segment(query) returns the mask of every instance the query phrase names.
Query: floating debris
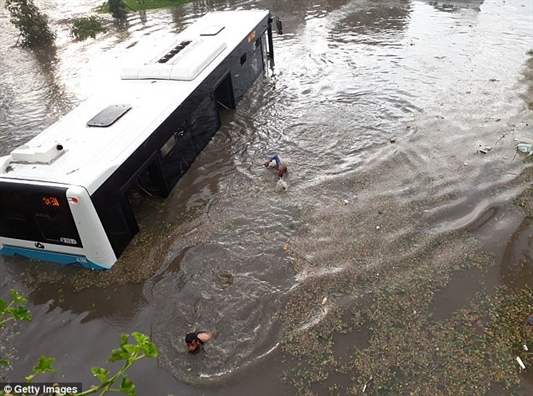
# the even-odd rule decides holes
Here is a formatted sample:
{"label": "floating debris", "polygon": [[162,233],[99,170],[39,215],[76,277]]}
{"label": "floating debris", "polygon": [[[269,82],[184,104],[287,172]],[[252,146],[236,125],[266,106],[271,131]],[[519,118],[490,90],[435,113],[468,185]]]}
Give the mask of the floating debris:
{"label": "floating debris", "polygon": [[519,143],[517,146],[517,150],[526,153],[531,153],[532,149],[532,144],[526,143]]}
{"label": "floating debris", "polygon": [[478,150],[478,152],[483,154],[487,154],[492,148],[491,146],[483,145],[479,145]]}
{"label": "floating debris", "polygon": [[280,179],[279,179],[276,185],[276,191],[285,190],[287,190],[288,189],[288,185],[284,180]]}
{"label": "floating debris", "polygon": [[362,389],[362,393],[364,393],[366,390],[369,384],[372,382],[373,378],[374,377],[370,376],[369,380],[365,383]]}

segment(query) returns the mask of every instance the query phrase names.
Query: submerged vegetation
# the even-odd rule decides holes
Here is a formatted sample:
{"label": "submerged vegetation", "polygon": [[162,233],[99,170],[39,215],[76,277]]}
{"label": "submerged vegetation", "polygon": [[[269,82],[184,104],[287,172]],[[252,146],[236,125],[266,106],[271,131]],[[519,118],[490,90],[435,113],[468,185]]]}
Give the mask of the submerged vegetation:
{"label": "submerged vegetation", "polygon": [[[380,268],[363,273],[351,272],[305,282],[291,297],[281,318],[288,329],[282,347],[286,353],[288,370],[283,377],[302,394],[310,395],[321,394],[397,394],[482,395],[499,388],[514,391],[520,388],[520,376],[524,367],[533,367],[533,327],[526,318],[533,313],[533,289],[526,287],[518,290],[505,286],[494,290],[483,285],[494,264],[494,259],[479,250],[474,240],[465,234],[458,234],[436,242],[417,257],[395,265],[397,270]],[[444,290],[457,279],[473,274],[480,279],[480,289],[454,310],[444,316],[437,308],[445,294]],[[465,243],[464,257],[454,256],[453,251],[461,250],[461,243]],[[439,256],[450,258],[448,263],[439,262]]]}
{"label": "submerged vegetation", "polygon": [[[451,395],[521,394],[524,375],[531,380],[533,363],[533,328],[527,317],[533,313],[533,288],[525,282],[512,282],[530,273],[530,262],[517,256],[507,268],[482,246],[473,233],[465,229],[438,234],[432,232],[431,210],[452,197],[431,195],[431,184],[420,199],[400,208],[394,197],[365,195],[365,191],[374,191],[398,177],[394,171],[402,168],[392,156],[377,169],[322,187],[329,196],[357,196],[357,205],[347,204],[301,210],[301,221],[308,225],[306,234],[291,238],[288,249],[302,282],[291,294],[280,318],[286,329],[282,345],[285,355],[284,381],[292,385],[301,395],[381,395],[428,394]],[[533,189],[527,188],[514,201],[506,204],[509,210],[522,213],[526,231],[533,220]],[[533,168],[528,167],[511,183],[515,186],[524,186],[533,180]],[[319,249],[320,240],[327,240],[327,249]],[[409,232],[405,232],[404,222],[410,222]],[[495,281],[505,273],[508,279]],[[524,161],[530,161],[533,157],[524,156]]]}
{"label": "submerged vegetation", "polygon": [[190,2],[193,0],[123,0],[127,8],[131,10],[148,9],[152,9],[165,8],[176,7]]}
{"label": "submerged vegetation", "polygon": [[99,12],[104,13],[111,13],[114,18],[122,18],[126,16],[128,12],[143,10],[154,9],[177,7],[192,1],[193,0],[108,0],[101,5],[98,9]]}
{"label": "submerged vegetation", "polygon": [[74,19],[73,24],[71,29],[71,33],[75,38],[76,40],[81,41],[85,40],[90,37],[95,38],[98,33],[107,31],[100,21],[96,17],[92,16],[90,17],[86,17],[78,18]]}
{"label": "submerged vegetation", "polygon": [[[49,19],[47,15],[41,12],[32,0],[6,0],[6,8],[11,16],[11,22],[19,29],[20,33],[18,44],[24,47],[36,48],[54,45],[56,35],[51,29],[49,25]],[[110,13],[116,19],[124,18],[128,12],[142,10],[162,8],[176,7],[191,1],[192,0],[107,0],[97,10],[102,13]],[[93,15],[88,17],[75,18],[72,22],[71,33],[77,41],[82,41],[90,37],[95,38],[97,34],[106,31],[101,22]]]}
{"label": "submerged vegetation", "polygon": [[24,47],[30,47],[49,46],[54,45],[55,35],[49,27],[48,18],[45,14],[41,13],[37,6],[30,0],[6,0],[6,7],[11,16],[10,21],[19,29],[20,33],[18,44]]}
{"label": "submerged vegetation", "polygon": [[126,13],[125,9],[126,5],[122,0],[108,0],[107,4],[109,8],[109,10],[114,18],[121,18],[125,17]]}
{"label": "submerged vegetation", "polygon": [[[284,342],[286,352],[290,355],[290,370],[284,378],[303,394],[323,394],[326,389],[332,394],[360,394],[362,390],[369,394],[456,394],[483,395],[496,386],[506,389],[519,389],[521,368],[514,358],[519,357],[526,367],[533,365],[533,355],[523,348],[533,348],[533,327],[527,323],[527,316],[533,311],[533,291],[527,288],[519,292],[503,289],[494,297],[481,298],[478,302],[454,312],[449,318],[438,320],[431,315],[432,293],[429,288],[383,289],[362,298],[349,315],[335,309],[329,312],[319,325],[309,331],[291,332]],[[348,347],[345,343],[344,333],[358,334],[359,344]]]}

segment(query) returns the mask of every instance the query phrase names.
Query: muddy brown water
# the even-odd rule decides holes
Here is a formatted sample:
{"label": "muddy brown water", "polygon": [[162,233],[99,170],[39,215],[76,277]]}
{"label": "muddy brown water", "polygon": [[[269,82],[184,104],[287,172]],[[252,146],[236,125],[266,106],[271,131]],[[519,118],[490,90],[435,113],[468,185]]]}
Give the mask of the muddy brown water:
{"label": "muddy brown water", "polygon": [[[532,115],[520,95],[526,90],[521,78],[533,34],[533,7],[529,1],[290,1],[198,1],[179,8],[133,13],[123,25],[109,23],[109,32],[96,39],[76,44],[68,34],[68,19],[88,12],[101,1],[62,2],[53,0],[36,2],[49,16],[58,35],[55,52],[38,54],[14,46],[17,35],[0,0],[0,154],[4,155],[42,130],[90,95],[101,91],[124,63],[144,60],[143,53],[157,42],[172,42],[172,36],[209,10],[265,8],[283,20],[284,34],[275,37],[276,62],[248,93],[236,111],[224,115],[222,127],[166,201],[141,199],[138,211],[142,230],[119,265],[126,269],[105,282],[105,275],[86,276],[80,287],[79,270],[0,257],[1,296],[5,298],[12,287],[27,295],[34,321],[17,325],[6,346],[13,368],[5,373],[10,380],[23,380],[41,355],[55,356],[57,373],[50,380],[94,383],[89,367],[103,365],[122,333],[141,332],[149,334],[160,350],[158,361],[146,360],[133,367],[130,375],[140,394],[247,395],[297,394],[296,389],[279,379],[288,370],[285,356],[279,345],[287,329],[282,319],[286,303],[302,283],[357,270],[388,268],[403,254],[403,241],[409,240],[413,255],[436,239],[453,231],[468,231],[498,263],[481,278],[476,270],[464,270],[439,291],[430,308],[435,317],[444,319],[463,306],[480,290],[506,284],[517,288],[533,283],[531,220],[511,202],[530,185],[516,182],[530,164],[515,150],[518,140],[533,140]],[[193,329],[218,331],[218,335],[200,355],[188,355],[183,344],[183,334]],[[275,191],[276,177],[261,165],[266,156],[277,152],[289,166],[288,191]],[[364,348],[369,339],[363,334],[337,334],[334,351],[339,360],[348,359],[350,347]],[[347,294],[335,300],[331,294],[328,301],[350,313],[354,299]],[[313,328],[323,317],[309,313],[299,325],[303,332]],[[332,375],[330,382],[349,384],[349,378]],[[525,376],[524,391],[533,388],[533,379]],[[486,154],[478,152],[480,146],[492,147]]]}

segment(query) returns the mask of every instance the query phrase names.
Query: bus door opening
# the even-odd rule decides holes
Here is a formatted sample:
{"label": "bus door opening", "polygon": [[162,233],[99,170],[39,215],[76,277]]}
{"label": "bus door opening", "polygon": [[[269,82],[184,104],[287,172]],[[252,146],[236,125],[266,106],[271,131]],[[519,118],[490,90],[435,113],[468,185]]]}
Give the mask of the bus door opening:
{"label": "bus door opening", "polygon": [[230,73],[228,72],[217,84],[214,91],[214,95],[219,113],[225,110],[231,109],[235,109],[236,105],[234,95],[232,82]]}

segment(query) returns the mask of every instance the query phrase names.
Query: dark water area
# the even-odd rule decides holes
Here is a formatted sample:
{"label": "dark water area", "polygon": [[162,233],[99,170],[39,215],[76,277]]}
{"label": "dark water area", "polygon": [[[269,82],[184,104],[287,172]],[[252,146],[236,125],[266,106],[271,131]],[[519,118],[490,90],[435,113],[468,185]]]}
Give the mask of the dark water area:
{"label": "dark water area", "polygon": [[[357,328],[357,313],[373,307],[383,285],[408,291],[409,282],[425,286],[424,276],[435,284],[422,301],[413,301],[405,315],[405,329],[425,315],[443,323],[483,293],[492,294],[502,284],[518,290],[533,283],[532,219],[513,202],[531,186],[524,176],[532,164],[515,149],[519,141],[533,141],[532,115],[521,95],[526,91],[523,75],[528,50],[533,48],[533,9],[530,1],[286,1],[197,1],[178,8],[131,13],[123,24],[107,20],[108,32],[94,40],[75,42],[69,35],[68,19],[88,13],[102,2],[85,0],[76,3],[47,0],[35,3],[48,15],[57,34],[56,48],[49,53],[35,53],[15,46],[17,34],[0,0],[0,155],[6,155],[93,94],[101,93],[124,65],[145,60],[145,54],[158,45],[172,43],[173,36],[209,10],[265,8],[283,21],[284,35],[274,35],[276,63],[256,82],[235,111],[225,113],[220,130],[165,201],[140,197],[135,210],[142,230],[105,281],[105,275],[79,275],[82,270],[0,256],[0,297],[7,298],[12,287],[27,296],[34,321],[6,328],[5,352],[13,368],[2,373],[8,380],[23,380],[41,355],[54,356],[57,374],[47,376],[53,381],[83,382],[85,388],[94,383],[90,366],[114,367],[105,362],[123,334],[138,331],[149,335],[161,352],[157,360],[141,360],[129,373],[140,395],[294,395],[307,391],[317,394],[379,394],[380,373],[372,361],[400,359],[392,349],[378,353],[380,324]],[[322,380],[313,379],[316,355],[295,356],[290,348],[305,350],[308,334],[320,334],[327,350],[324,367],[334,358],[336,366]],[[219,333],[198,356],[187,354],[183,340],[186,331],[209,330]],[[277,153],[289,165],[288,190],[276,191],[276,176],[262,165],[267,155]],[[483,268],[452,265],[478,255],[496,264]],[[521,376],[521,393],[533,391],[533,376],[529,367]],[[406,346],[403,356],[415,357],[414,349],[425,347],[422,339]],[[496,385],[484,394],[512,394]],[[400,377],[390,391],[407,392]],[[416,336],[391,333],[387,342]],[[458,384],[454,394],[476,394]],[[368,366],[368,372],[352,361],[356,355]],[[436,368],[446,359],[431,354]],[[478,149],[489,145],[486,155]]]}

